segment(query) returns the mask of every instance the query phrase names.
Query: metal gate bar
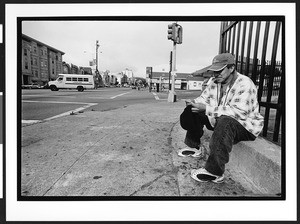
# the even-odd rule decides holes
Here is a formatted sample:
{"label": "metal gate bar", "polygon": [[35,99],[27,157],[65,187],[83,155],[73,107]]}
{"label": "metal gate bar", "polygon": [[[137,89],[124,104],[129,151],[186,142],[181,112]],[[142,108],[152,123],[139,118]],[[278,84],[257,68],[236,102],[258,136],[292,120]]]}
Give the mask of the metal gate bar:
{"label": "metal gate bar", "polygon": [[[276,62],[276,56],[279,38],[280,26],[281,23],[277,21],[276,25],[274,37],[272,53],[271,60],[271,70],[269,74],[268,90],[267,95],[267,102],[271,102],[272,93],[273,87],[274,78]],[[270,107],[266,107],[265,114],[264,126],[263,131],[263,136],[265,136],[267,135],[269,119],[270,109]]]}
{"label": "metal gate bar", "polygon": [[260,103],[262,95],[263,91],[264,76],[265,72],[266,55],[267,47],[269,32],[270,23],[268,20],[266,23],[264,35],[263,46],[262,53],[261,66],[261,70],[259,82],[258,95],[258,100]]}
{"label": "metal gate bar", "polygon": [[250,59],[251,44],[252,38],[253,22],[252,20],[250,23],[248,38],[247,56],[246,60],[246,64],[245,75],[249,76],[249,73]]}
{"label": "metal gate bar", "polygon": [[260,30],[261,22],[259,21],[258,20],[256,30],[255,43],[254,50],[253,61],[254,59],[253,63],[253,67],[251,79],[252,79],[255,85],[257,85],[257,72],[258,60],[257,56],[258,52],[258,46],[259,42]]}

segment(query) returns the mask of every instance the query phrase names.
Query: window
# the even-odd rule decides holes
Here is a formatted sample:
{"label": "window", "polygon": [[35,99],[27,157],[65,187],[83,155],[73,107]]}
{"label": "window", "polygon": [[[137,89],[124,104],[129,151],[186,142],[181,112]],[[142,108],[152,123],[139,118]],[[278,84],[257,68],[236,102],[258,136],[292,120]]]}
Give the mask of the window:
{"label": "window", "polygon": [[33,60],[33,64],[36,65],[37,65],[37,59],[35,57]]}
{"label": "window", "polygon": [[54,69],[52,69],[52,74],[54,74]]}
{"label": "window", "polygon": [[77,80],[82,82],[83,80],[83,78],[77,78],[79,79]]}
{"label": "window", "polygon": [[84,82],[88,82],[88,78],[84,78]]}
{"label": "window", "polygon": [[41,48],[40,53],[42,56],[43,54],[43,50]]}
{"label": "window", "polygon": [[41,63],[41,67],[47,67],[46,61],[42,60]]}
{"label": "window", "polygon": [[28,62],[26,60],[25,65],[25,69],[28,69]]}
{"label": "window", "polygon": [[77,81],[77,78],[73,77],[72,76],[72,81]]}
{"label": "window", "polygon": [[27,56],[27,49],[24,49],[24,55]]}
{"label": "window", "polygon": [[67,77],[66,80],[67,81],[71,81],[71,77]]}
{"label": "window", "polygon": [[34,53],[37,53],[37,49],[34,45],[33,50],[34,48]]}

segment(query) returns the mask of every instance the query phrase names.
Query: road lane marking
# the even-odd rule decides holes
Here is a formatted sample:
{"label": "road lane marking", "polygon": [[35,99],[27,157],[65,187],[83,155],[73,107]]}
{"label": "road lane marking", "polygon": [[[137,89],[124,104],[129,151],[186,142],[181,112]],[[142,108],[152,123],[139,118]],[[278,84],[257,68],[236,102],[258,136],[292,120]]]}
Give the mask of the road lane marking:
{"label": "road lane marking", "polygon": [[37,95],[22,95],[22,98],[29,97],[47,97],[51,98],[53,97],[68,98],[77,98],[77,96],[70,96],[56,95],[39,95],[35,94]]}
{"label": "road lane marking", "polygon": [[108,99],[108,97],[104,97],[98,96],[100,97],[96,96],[90,96],[92,97],[88,97],[86,98],[97,99]]}
{"label": "road lane marking", "polygon": [[80,107],[73,110],[68,111],[61,114],[57,115],[41,120],[22,120],[22,124],[29,124],[40,123],[44,121],[48,121],[54,119],[65,116],[70,115],[71,112],[76,113],[83,110],[95,105],[97,105],[97,103],[92,103],[74,102],[69,102],[51,101],[28,101],[26,100],[22,102],[39,103],[57,103],[74,104],[85,104],[85,106]]}
{"label": "road lane marking", "polygon": [[109,98],[112,99],[113,99],[120,96],[130,93],[131,92],[125,92],[127,93],[123,93]]}
{"label": "road lane marking", "polygon": [[36,101],[26,100],[22,100],[22,102],[33,103],[55,103],[70,104],[88,104],[90,103],[80,102],[69,102],[55,101]]}
{"label": "road lane marking", "polygon": [[42,122],[42,120],[22,120],[22,123],[25,124],[29,124],[38,123]]}
{"label": "road lane marking", "polygon": [[97,105],[97,103],[90,103],[85,106],[78,108],[74,110],[71,110],[61,114],[48,118],[44,119],[44,121],[48,121],[56,118],[65,116],[70,115],[71,112],[76,113],[83,110],[95,105]]}
{"label": "road lane marking", "polygon": [[156,93],[153,93],[152,91],[152,93],[157,101],[158,99],[159,101],[159,98]]}

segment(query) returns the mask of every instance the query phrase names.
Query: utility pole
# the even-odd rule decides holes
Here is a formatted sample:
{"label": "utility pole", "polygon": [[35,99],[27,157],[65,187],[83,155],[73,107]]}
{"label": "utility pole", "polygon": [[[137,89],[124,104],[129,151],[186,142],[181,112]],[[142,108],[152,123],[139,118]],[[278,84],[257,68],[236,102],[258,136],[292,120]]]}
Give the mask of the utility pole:
{"label": "utility pole", "polygon": [[174,40],[173,45],[172,62],[171,78],[172,77],[171,91],[169,91],[168,100],[168,102],[176,102],[176,98],[175,85],[176,67],[176,43]]}
{"label": "utility pole", "polygon": [[100,85],[100,75],[98,69],[98,49],[100,45],[98,44],[98,40],[96,40],[96,72],[95,70],[96,76],[96,81],[97,79],[96,87],[97,89]]}
{"label": "utility pole", "polygon": [[170,60],[169,64],[170,62],[169,76],[169,85],[168,90],[171,90],[170,81],[171,77],[172,65],[172,50],[170,53]]}
{"label": "utility pole", "polygon": [[100,45],[97,43],[100,41],[96,40],[96,74],[98,74],[99,73],[98,68],[98,49]]}
{"label": "utility pole", "polygon": [[173,42],[172,62],[172,71],[171,69],[172,83],[171,89],[169,92],[168,98],[168,102],[176,102],[175,84],[176,68],[176,44],[182,44],[182,32],[183,32],[182,28],[179,24],[175,23],[173,23],[168,25],[168,39],[172,40]]}
{"label": "utility pole", "polygon": [[146,67],[146,74],[149,80],[148,84],[149,82],[149,92],[151,92],[151,87],[152,83],[151,85],[152,73],[152,67]]}

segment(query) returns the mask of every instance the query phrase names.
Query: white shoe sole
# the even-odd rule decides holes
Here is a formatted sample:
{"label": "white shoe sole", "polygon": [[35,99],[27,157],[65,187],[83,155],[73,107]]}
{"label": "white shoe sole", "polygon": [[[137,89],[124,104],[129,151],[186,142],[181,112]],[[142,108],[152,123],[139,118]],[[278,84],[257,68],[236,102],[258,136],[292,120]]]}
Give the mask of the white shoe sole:
{"label": "white shoe sole", "polygon": [[[220,183],[224,182],[224,174],[221,176],[214,175],[210,173],[206,170],[203,168],[199,168],[201,169],[195,169],[191,170],[191,177],[195,180],[199,182],[208,182],[210,181],[216,183]],[[202,174],[214,177],[217,179],[211,180],[202,180],[197,177],[197,175],[200,175],[198,174]]]}
{"label": "white shoe sole", "polygon": [[[200,158],[204,157],[204,153],[203,152],[204,150],[201,146],[199,150],[198,149],[190,148],[185,148],[178,151],[178,156],[185,157],[189,157]],[[192,154],[183,154],[184,151],[191,151],[195,153]]]}

